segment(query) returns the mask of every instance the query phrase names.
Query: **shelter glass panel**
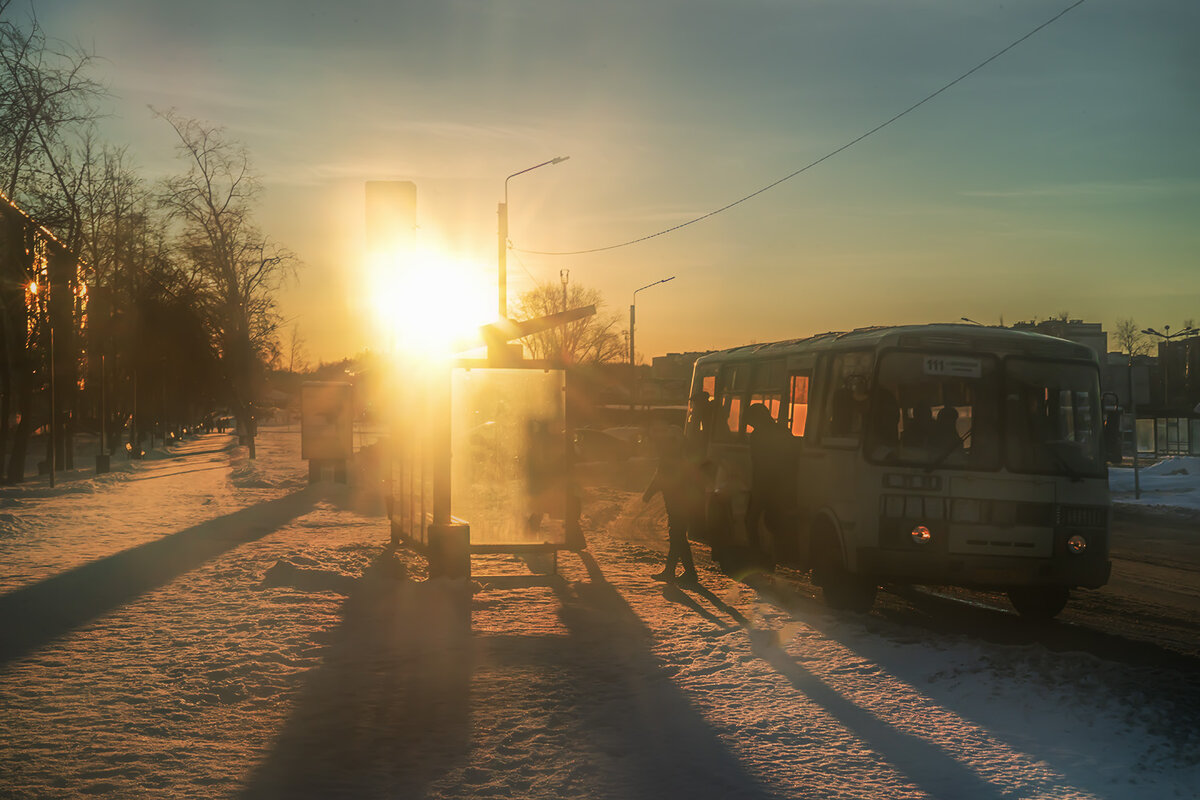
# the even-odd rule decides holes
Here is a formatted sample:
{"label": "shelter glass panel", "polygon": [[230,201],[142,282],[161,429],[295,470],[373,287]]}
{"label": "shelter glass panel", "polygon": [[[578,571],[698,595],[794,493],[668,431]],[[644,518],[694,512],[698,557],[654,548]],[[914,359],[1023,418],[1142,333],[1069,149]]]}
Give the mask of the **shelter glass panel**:
{"label": "shelter glass panel", "polygon": [[451,380],[451,514],[469,524],[471,543],[491,545],[565,544],[564,514],[567,506],[568,446],[565,415],[565,374],[560,370],[516,369],[455,369]]}
{"label": "shelter glass panel", "polygon": [[393,396],[396,401],[390,428],[395,456],[391,473],[392,495],[395,500],[391,521],[403,537],[422,544],[428,544],[428,528],[432,521],[433,507],[433,432],[430,378],[419,369],[407,365],[403,371],[406,378],[393,389]]}

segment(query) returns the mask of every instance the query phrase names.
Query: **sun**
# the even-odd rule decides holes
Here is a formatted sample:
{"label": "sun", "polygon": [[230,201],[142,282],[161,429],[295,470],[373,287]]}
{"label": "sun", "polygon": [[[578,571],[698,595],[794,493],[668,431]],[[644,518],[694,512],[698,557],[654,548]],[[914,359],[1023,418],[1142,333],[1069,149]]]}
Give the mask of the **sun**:
{"label": "sun", "polygon": [[487,272],[482,266],[455,257],[442,250],[418,248],[409,254],[377,254],[370,257],[367,267],[367,300],[378,336],[384,339],[388,349],[429,358],[441,358],[478,343],[479,327],[494,320],[494,298]]}

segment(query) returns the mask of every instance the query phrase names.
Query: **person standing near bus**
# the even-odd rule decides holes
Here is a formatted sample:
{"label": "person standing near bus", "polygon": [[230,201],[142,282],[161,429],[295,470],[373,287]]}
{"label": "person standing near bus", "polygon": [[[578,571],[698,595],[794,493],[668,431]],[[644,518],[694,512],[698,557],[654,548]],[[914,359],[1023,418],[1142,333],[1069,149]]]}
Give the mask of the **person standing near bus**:
{"label": "person standing near bus", "polygon": [[[655,475],[643,495],[643,502],[648,502],[657,492],[662,494],[667,513],[669,547],[665,565],[662,571],[652,575],[652,579],[689,585],[699,585],[687,534],[700,520],[703,509],[704,495],[702,478],[695,463],[684,456],[682,439],[677,435],[664,435],[659,444],[660,459]],[[677,578],[675,571],[676,563],[681,563],[685,570]]]}
{"label": "person standing near bus", "polygon": [[781,424],[773,418],[768,408],[763,403],[753,403],[747,409],[745,420],[748,428],[752,428],[748,434],[751,472],[750,479],[750,497],[746,517],[746,527],[749,543],[765,568],[774,568],[773,548],[769,541],[762,541],[760,521],[765,523],[772,536],[784,534],[794,503],[797,462],[791,433]]}

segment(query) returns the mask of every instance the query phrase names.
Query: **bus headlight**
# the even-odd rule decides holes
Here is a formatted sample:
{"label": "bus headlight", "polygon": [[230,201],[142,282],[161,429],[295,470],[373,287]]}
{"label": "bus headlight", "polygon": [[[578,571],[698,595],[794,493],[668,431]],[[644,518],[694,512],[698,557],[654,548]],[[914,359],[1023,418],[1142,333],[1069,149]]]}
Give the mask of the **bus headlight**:
{"label": "bus headlight", "polygon": [[1070,536],[1067,542],[1067,548],[1069,552],[1076,555],[1084,553],[1088,546],[1086,538],[1078,534]]}
{"label": "bus headlight", "polygon": [[925,525],[917,525],[909,532],[914,543],[921,545],[928,544],[931,540],[931,532]]}

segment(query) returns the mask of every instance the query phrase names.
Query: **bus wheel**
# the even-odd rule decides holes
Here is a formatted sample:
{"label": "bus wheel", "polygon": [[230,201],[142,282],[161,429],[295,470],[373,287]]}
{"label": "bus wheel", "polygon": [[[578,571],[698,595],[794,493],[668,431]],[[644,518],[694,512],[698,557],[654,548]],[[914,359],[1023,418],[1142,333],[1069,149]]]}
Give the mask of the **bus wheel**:
{"label": "bus wheel", "polygon": [[823,601],[831,608],[865,613],[870,611],[874,603],[878,586],[873,580],[854,573],[847,569],[832,534],[826,534],[822,539],[814,558],[814,582],[821,587]]}
{"label": "bus wheel", "polygon": [[1045,621],[1051,619],[1063,610],[1069,598],[1069,589],[1063,586],[1025,586],[1011,588],[1007,592],[1010,601],[1020,616],[1032,621]]}

